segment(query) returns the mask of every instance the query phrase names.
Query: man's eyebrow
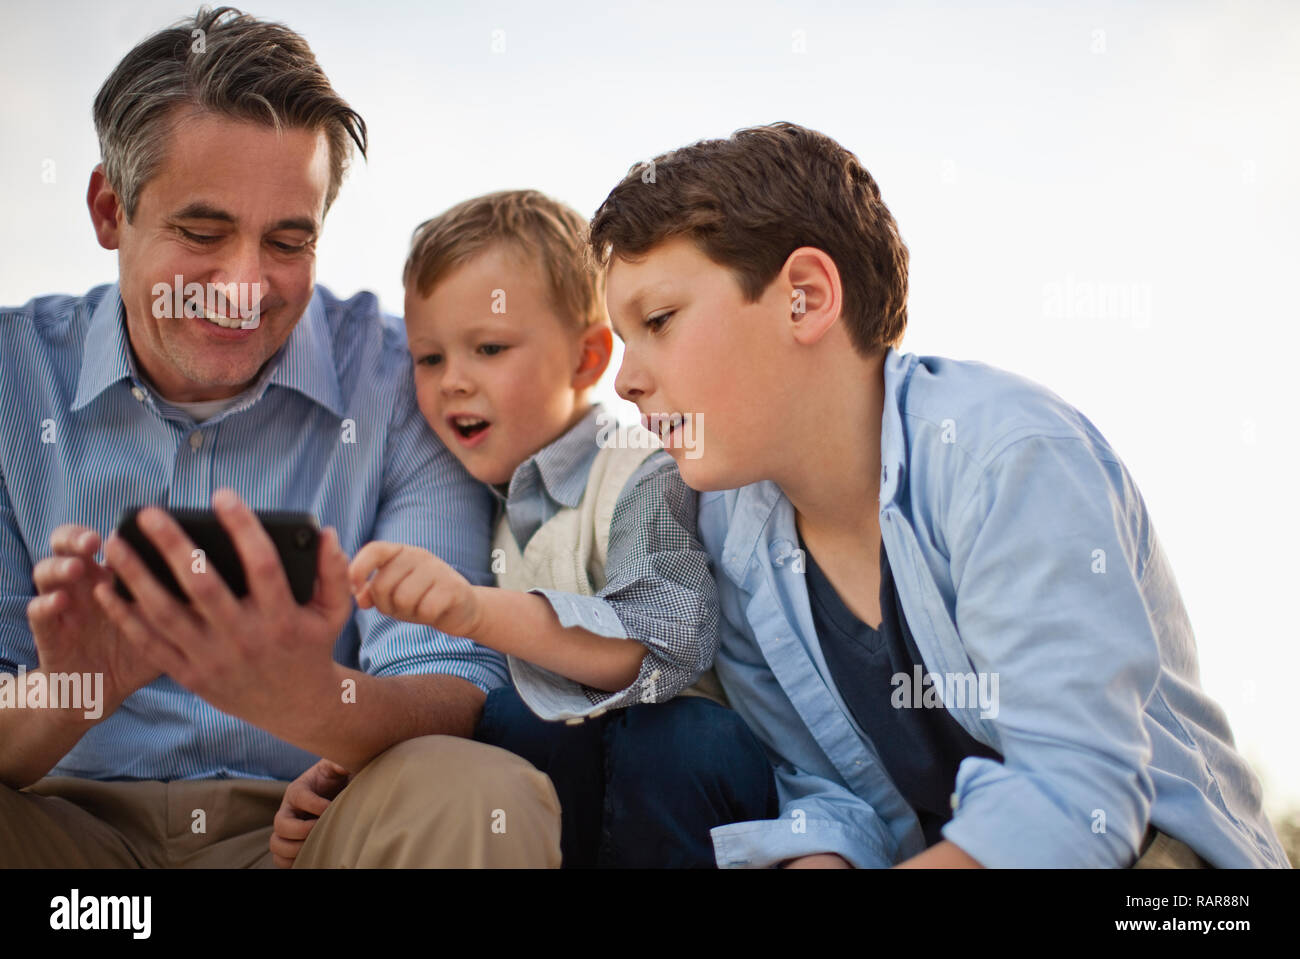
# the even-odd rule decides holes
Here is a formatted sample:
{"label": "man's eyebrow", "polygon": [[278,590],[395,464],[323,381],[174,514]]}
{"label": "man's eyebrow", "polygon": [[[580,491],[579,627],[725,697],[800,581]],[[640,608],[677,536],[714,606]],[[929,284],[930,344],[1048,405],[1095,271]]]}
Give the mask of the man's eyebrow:
{"label": "man's eyebrow", "polygon": [[314,235],[319,231],[315,220],[308,217],[284,218],[273,224],[268,232],[275,232],[283,230],[295,230]]}
{"label": "man's eyebrow", "polygon": [[[205,220],[236,224],[237,220],[232,214],[203,202],[194,202],[175,213],[172,218],[179,220]],[[313,235],[317,234],[318,228],[316,221],[309,217],[288,217],[273,223],[267,232],[276,232],[284,230],[292,230],[304,232]]]}
{"label": "man's eyebrow", "polygon": [[172,215],[172,219],[196,219],[220,221],[232,224],[236,222],[235,217],[227,212],[202,202],[194,202]]}

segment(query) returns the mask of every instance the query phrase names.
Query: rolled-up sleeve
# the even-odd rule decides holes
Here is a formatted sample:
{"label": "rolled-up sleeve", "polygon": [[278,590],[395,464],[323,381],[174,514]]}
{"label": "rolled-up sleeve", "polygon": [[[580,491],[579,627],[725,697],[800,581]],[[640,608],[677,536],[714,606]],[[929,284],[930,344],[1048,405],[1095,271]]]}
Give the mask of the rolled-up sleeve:
{"label": "rolled-up sleeve", "polygon": [[711,664],[717,649],[717,595],[709,558],[696,534],[697,495],[684,484],[670,455],[662,451],[652,454],[628,482],[617,501],[612,518],[606,566],[606,584],[594,597],[543,589],[533,591],[549,601],[563,627],[580,627],[602,636],[635,640],[648,649],[637,676],[626,688],[613,692],[594,689],[534,667],[514,670],[515,683],[532,708],[546,719],[586,716],[626,705],[667,701],[695,682]]}
{"label": "rolled-up sleeve", "polygon": [[962,762],[956,781],[956,813],[943,829],[944,836],[986,867],[1123,867],[1132,863],[1149,818],[1155,790],[1147,768],[1152,748],[1144,726],[1144,706],[1153,693],[1160,671],[1157,640],[1141,590],[1141,575],[1152,542],[1141,499],[1123,467],[1080,438],[1034,436],[1010,444],[989,461],[952,531],[952,564],[958,632],[975,670],[997,677],[996,727],[1004,762],[971,756]]}
{"label": "rolled-up sleeve", "polygon": [[[493,581],[489,565],[491,505],[490,493],[469,475],[428,426],[418,408],[408,372],[397,395],[385,450],[383,490],[372,538],[421,546],[438,556],[476,585],[490,585]],[[361,637],[360,668],[375,675],[448,674],[467,679],[486,692],[509,681],[503,656],[470,640],[389,618],[370,608],[356,612]]]}

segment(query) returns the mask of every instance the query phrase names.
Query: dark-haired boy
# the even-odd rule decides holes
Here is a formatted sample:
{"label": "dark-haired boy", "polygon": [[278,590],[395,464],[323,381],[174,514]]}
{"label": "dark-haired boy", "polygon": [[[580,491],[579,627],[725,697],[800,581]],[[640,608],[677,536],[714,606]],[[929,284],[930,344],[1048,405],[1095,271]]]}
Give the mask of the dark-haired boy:
{"label": "dark-haired boy", "polygon": [[713,829],[721,866],[1286,866],[1284,853],[1261,808],[1260,783],[1235,748],[1225,715],[1200,689],[1192,630],[1143,501],[1117,455],[1086,417],[1040,386],[985,365],[897,353],[906,322],[907,250],[872,178],[852,154],[824,135],[788,123],[705,141],[657,158],[653,184],[633,168],[592,219],[592,249],[610,266],[606,302],[627,348],[616,388],[646,414],[698,417],[707,428],[697,459],[673,452],[686,483],[701,491],[700,535],[718,567],[723,634],[716,667],[727,693],[776,760],[782,817]]}

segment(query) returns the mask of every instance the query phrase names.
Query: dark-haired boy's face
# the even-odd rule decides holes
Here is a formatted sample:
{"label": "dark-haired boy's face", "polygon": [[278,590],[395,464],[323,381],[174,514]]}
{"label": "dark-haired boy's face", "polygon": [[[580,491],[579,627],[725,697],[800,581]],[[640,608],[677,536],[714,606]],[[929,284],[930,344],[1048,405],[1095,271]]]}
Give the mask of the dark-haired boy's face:
{"label": "dark-haired boy's face", "polygon": [[647,426],[655,430],[656,418],[681,416],[684,423],[666,436],[665,442],[686,483],[699,491],[735,488],[771,476],[781,452],[780,436],[798,426],[790,423],[791,393],[798,386],[781,373],[793,342],[789,334],[790,296],[774,281],[755,303],[747,303],[732,272],[704,255],[689,237],[666,240],[635,260],[614,259],[608,271],[606,301],[616,331],[626,346],[616,385],[619,395],[637,405]]}

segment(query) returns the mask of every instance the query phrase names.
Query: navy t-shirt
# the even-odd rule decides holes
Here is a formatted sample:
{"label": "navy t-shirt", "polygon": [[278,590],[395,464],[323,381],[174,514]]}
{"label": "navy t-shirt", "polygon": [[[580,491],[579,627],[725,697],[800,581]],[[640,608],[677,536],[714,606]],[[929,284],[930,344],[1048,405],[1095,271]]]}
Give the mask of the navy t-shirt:
{"label": "navy t-shirt", "polygon": [[1000,754],[971,737],[944,707],[896,709],[892,703],[897,686],[890,681],[897,673],[905,674],[912,683],[915,665],[924,665],[907,623],[882,542],[880,558],[882,621],[879,630],[862,623],[845,605],[827,578],[804,547],[810,604],[818,639],[834,682],[854,718],[875,747],[889,776],[918,816],[928,846],[942,840],[941,826],[952,817],[950,802],[959,765],[969,755],[1002,760]]}

